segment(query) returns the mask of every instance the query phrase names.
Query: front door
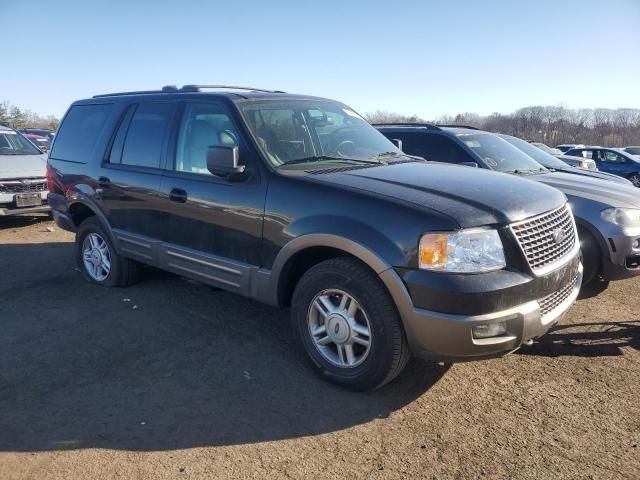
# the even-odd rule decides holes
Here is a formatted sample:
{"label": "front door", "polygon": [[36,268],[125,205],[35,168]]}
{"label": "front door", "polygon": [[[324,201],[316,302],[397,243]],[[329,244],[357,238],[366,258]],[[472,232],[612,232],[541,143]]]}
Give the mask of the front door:
{"label": "front door", "polygon": [[[226,105],[213,101],[209,102],[186,102],[183,106],[179,127],[161,186],[165,220],[161,234],[162,242],[161,262],[163,267],[169,270],[196,278],[202,281],[229,289],[243,291],[248,288],[249,270],[258,268],[261,263],[261,251],[262,229],[266,191],[266,178],[261,178],[255,154],[246,141]],[[239,146],[240,163],[246,166],[245,174],[239,178],[227,178],[213,175],[207,169],[206,157],[208,147],[218,145]]]}
{"label": "front door", "polygon": [[622,155],[610,150],[598,150],[598,158],[597,165],[599,170],[621,176],[626,176],[627,165],[626,164],[627,160]]}

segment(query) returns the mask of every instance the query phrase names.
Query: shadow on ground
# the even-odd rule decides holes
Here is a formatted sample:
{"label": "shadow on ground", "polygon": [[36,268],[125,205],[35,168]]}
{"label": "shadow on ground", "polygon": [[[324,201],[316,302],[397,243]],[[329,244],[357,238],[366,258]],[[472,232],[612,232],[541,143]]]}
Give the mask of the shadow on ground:
{"label": "shadow on ground", "polygon": [[248,443],[316,435],[350,427],[388,415],[422,395],[444,375],[447,368],[414,360],[394,383],[374,393],[360,394],[334,387],[314,374],[290,338],[287,313],[256,304],[230,294],[165,274],[150,275],[142,284],[126,289],[109,289],[88,285],[74,269],[71,243],[0,245],[0,266],[14,274],[10,282],[0,283],[0,317],[3,331],[0,337],[0,451],[32,451],[89,448],[140,450],[161,450]]}
{"label": "shadow on ground", "polygon": [[541,338],[531,346],[520,350],[521,354],[553,357],[566,356],[573,356],[594,357],[623,355],[622,347],[629,347],[640,350],[640,321],[620,321],[616,322],[566,324],[559,324],[550,332]]}

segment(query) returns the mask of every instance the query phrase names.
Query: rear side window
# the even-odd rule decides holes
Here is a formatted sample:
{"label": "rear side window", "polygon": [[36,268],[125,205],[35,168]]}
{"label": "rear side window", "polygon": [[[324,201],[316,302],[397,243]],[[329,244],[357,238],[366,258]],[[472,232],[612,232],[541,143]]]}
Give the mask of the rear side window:
{"label": "rear side window", "polygon": [[441,135],[422,133],[403,133],[399,134],[385,134],[390,138],[402,140],[402,151],[408,154],[422,157],[428,160],[449,163],[458,163],[475,161],[462,148],[451,139]]}
{"label": "rear side window", "polygon": [[130,122],[124,121],[121,125],[114,146],[119,148],[118,137],[125,134],[122,130],[126,128],[126,135],[122,149],[121,158],[112,154],[109,162],[127,165],[154,168],[160,168],[162,154],[174,109],[174,104],[168,103],[150,103],[146,104],[139,104],[133,113]]}
{"label": "rear side window", "polygon": [[51,154],[51,158],[69,161],[85,163],[91,159],[99,139],[104,131],[114,104],[95,104],[93,105],[76,105],[71,107],[58,130]]}

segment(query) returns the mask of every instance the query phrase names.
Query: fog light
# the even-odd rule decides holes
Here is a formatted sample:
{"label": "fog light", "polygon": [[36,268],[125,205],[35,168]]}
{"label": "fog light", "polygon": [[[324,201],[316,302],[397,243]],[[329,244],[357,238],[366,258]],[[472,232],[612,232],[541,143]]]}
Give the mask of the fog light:
{"label": "fog light", "polygon": [[481,325],[477,325],[472,328],[472,334],[474,338],[478,339],[482,339],[501,336],[507,334],[506,322],[501,322]]}
{"label": "fog light", "polygon": [[640,239],[636,239],[632,244],[632,248],[635,250],[640,250]]}

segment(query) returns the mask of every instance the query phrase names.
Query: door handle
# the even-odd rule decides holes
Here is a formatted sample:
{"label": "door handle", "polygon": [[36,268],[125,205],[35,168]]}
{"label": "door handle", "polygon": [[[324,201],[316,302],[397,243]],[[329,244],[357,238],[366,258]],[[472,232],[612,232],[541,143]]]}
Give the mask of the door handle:
{"label": "door handle", "polygon": [[186,191],[182,189],[177,188],[173,188],[170,192],[169,194],[169,198],[170,200],[175,202],[184,203],[186,202],[188,197]]}

